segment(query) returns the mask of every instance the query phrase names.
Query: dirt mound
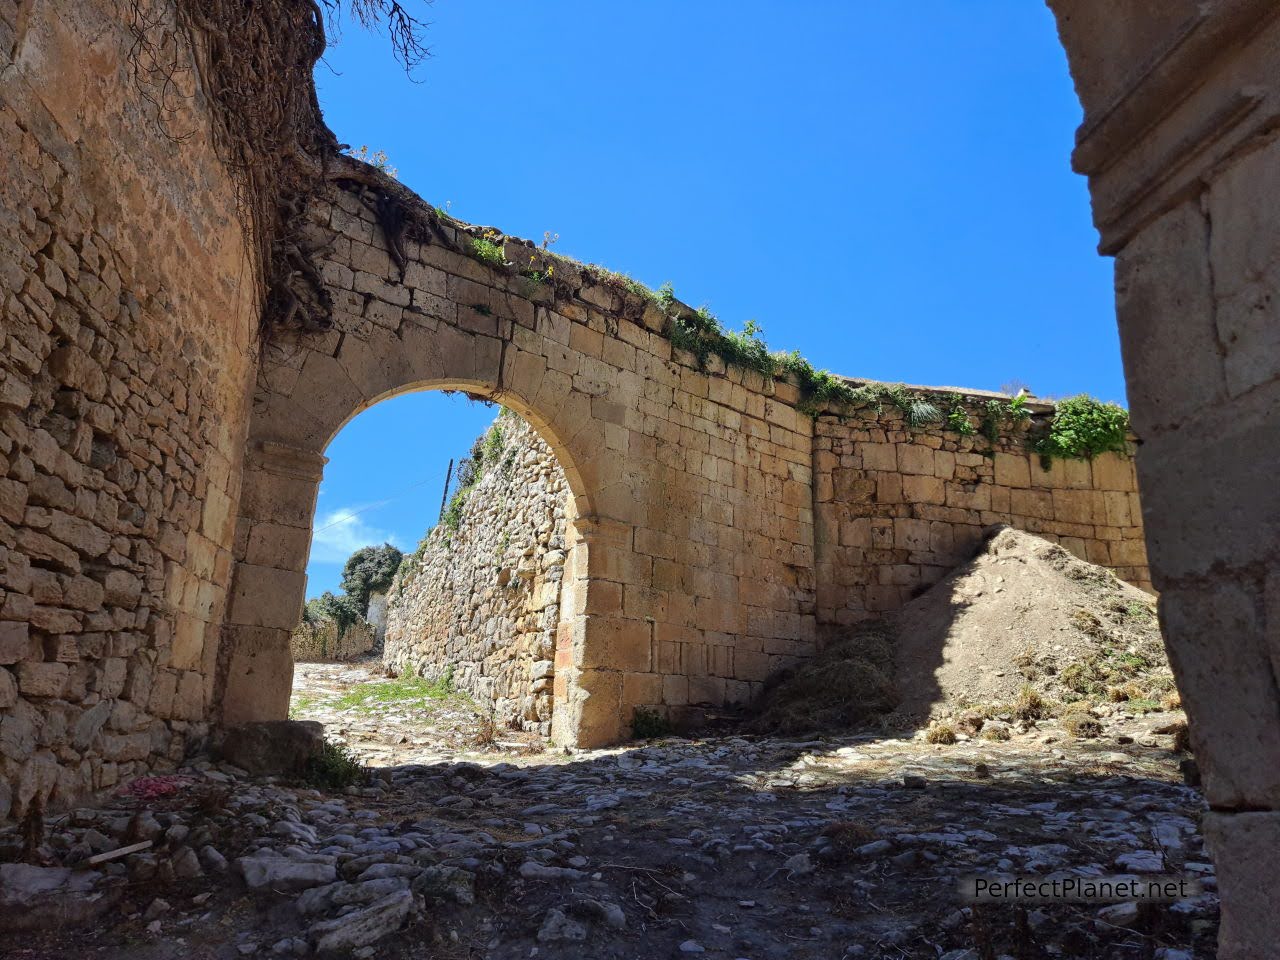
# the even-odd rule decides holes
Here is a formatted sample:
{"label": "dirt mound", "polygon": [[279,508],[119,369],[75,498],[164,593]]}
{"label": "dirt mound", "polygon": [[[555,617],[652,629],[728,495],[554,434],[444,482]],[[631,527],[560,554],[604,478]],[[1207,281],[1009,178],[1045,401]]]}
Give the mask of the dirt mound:
{"label": "dirt mound", "polygon": [[996,528],[979,553],[892,617],[900,715],[915,718],[945,714],[969,706],[1013,702],[1028,682],[1046,697],[1066,704],[1077,700],[1131,702],[1136,709],[1154,708],[1159,697],[1172,690],[1172,679],[1158,626],[1154,597],[1116,578],[1110,571],[1078,559],[1058,545],[1007,527]]}
{"label": "dirt mound", "polygon": [[864,724],[892,710],[892,724],[956,715],[970,708],[997,712],[1027,698],[1030,686],[1054,713],[1068,703],[1122,703],[1136,713],[1159,708],[1161,698],[1172,695],[1173,683],[1158,626],[1153,597],[1115,577],[1110,571],[1077,559],[1059,545],[1005,526],[993,528],[977,555],[885,621],[863,626],[793,671],[766,693],[760,729],[782,732]]}

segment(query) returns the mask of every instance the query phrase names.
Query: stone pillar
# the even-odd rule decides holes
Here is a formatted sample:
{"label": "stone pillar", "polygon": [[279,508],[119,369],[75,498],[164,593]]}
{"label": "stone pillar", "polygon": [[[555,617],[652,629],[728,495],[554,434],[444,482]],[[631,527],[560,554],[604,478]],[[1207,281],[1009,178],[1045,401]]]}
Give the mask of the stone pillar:
{"label": "stone pillar", "polygon": [[290,637],[299,620],[305,595],[305,574],[318,489],[326,458],[317,453],[267,441],[251,445],[246,460],[235,545],[235,566],[219,664],[221,724],[287,718],[293,672]]}
{"label": "stone pillar", "polygon": [[572,542],[566,562],[562,614],[556,643],[552,738],[558,744],[588,748],[613,744],[629,735],[629,712],[623,702],[623,684],[626,673],[651,670],[652,622],[627,620],[623,615],[622,584],[627,581],[633,552],[634,527],[630,524],[600,517],[580,517],[572,521],[568,532]]}
{"label": "stone pillar", "polygon": [[1116,256],[1117,311],[1134,429],[1140,440],[1138,470],[1149,555],[1167,646],[1187,711],[1209,805],[1204,832],[1217,867],[1222,910],[1219,956],[1226,960],[1274,958],[1280,938],[1280,751],[1280,207],[1280,25],[1273,0],[1171,0],[1163,4],[1117,5],[1110,0],[1051,0],[1085,113],[1074,157],[1075,169],[1088,175],[1102,252]]}

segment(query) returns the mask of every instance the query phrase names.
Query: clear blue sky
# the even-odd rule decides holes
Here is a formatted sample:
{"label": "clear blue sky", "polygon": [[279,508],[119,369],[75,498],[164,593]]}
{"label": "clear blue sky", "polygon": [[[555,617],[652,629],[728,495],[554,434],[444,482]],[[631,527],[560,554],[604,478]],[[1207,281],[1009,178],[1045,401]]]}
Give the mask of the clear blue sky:
{"label": "clear blue sky", "polygon": [[[1051,16],[1043,4],[1026,0],[795,0],[786,4],[728,0],[653,0],[627,4],[597,0],[439,0],[424,10],[433,56],[408,80],[390,55],[386,40],[348,25],[315,72],[327,123],[343,141],[386,151],[404,183],[460,218],[531,238],[558,232],[556,250],[624,272],[654,287],[670,279],[682,300],[708,305],[731,327],[755,318],[775,349],[799,349],[821,368],[884,380],[994,388],[1016,378],[1042,396],[1085,392],[1124,402],[1109,261],[1096,256],[1085,182],[1070,171],[1069,157],[1080,114]],[[428,393],[390,400],[355,419],[332,444],[317,519],[317,530],[308,595],[336,587],[341,559],[363,543],[387,538],[410,550],[436,517],[446,462],[465,451],[493,413],[461,399]]]}

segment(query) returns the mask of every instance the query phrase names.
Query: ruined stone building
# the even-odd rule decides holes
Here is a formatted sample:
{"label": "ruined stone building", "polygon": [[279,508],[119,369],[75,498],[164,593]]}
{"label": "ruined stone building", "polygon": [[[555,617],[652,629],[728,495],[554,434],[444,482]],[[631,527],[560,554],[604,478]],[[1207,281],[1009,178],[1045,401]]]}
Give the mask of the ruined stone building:
{"label": "ruined stone building", "polygon": [[[1274,900],[1280,850],[1280,422],[1279,209],[1280,19],[1270,0],[1173,0],[1160,4],[1052,0],[1085,114],[1072,162],[1089,179],[1103,254],[1116,257],[1118,314],[1137,446],[1136,470],[1118,454],[1042,467],[1007,422],[990,439],[911,422],[893,405],[819,403],[800,385],[672,345],[672,318],[692,314],[602,271],[557,261],[530,243],[453,221],[374,169],[341,155],[318,114],[309,72],[323,45],[310,3],[276,5],[288,22],[242,36],[208,28],[201,4],[159,4],[159,27],[134,21],[105,0],[8,0],[0,9],[0,319],[0,815],[15,816],[37,800],[60,805],[198,750],[213,725],[285,716],[316,493],[328,441],[356,413],[404,390],[455,389],[498,400],[523,417],[556,456],[569,492],[553,656],[529,654],[554,664],[549,727],[560,742],[595,746],[622,738],[633,709],[743,700],[782,662],[811,654],[827,632],[898,604],[957,560],[986,523],[1010,520],[1160,591],[1165,634],[1188,712],[1211,808],[1204,826],[1218,861],[1223,908],[1222,957],[1264,957],[1280,937]],[[933,390],[926,395],[980,423],[987,395]]]}

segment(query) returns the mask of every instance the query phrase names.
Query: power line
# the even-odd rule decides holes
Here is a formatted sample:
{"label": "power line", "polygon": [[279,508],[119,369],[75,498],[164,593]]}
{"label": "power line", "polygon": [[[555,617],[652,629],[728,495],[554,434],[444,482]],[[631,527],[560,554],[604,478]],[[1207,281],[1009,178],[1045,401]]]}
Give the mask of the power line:
{"label": "power line", "polygon": [[324,526],[315,528],[314,534],[346,522],[365,512],[382,507],[394,502],[411,490],[429,483],[432,478],[426,478],[414,483],[400,491],[391,497],[374,503],[351,512],[330,522]]}

